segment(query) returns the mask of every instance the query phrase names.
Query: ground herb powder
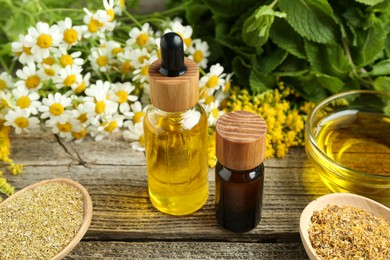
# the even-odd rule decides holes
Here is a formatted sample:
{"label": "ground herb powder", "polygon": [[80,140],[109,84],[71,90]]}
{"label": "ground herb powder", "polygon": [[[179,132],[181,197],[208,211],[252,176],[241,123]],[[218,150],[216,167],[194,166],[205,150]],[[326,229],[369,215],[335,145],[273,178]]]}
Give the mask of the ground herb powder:
{"label": "ground herb powder", "polygon": [[83,201],[81,192],[74,187],[67,184],[54,182],[50,182],[27,191],[22,194],[18,197],[0,206],[0,259],[50,259],[59,253],[62,249],[68,245],[78,231],[83,221]]}
{"label": "ground herb powder", "polygon": [[315,211],[312,216],[310,226],[308,231],[311,243],[317,254],[321,259],[390,259],[390,223],[381,218],[377,218],[367,211],[349,206],[329,205],[320,211]]}

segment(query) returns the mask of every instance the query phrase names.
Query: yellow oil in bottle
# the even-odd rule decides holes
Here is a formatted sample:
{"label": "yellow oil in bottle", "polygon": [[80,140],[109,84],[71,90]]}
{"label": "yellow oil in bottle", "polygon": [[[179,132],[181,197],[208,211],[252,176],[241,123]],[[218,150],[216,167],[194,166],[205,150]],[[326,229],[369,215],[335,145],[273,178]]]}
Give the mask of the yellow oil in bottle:
{"label": "yellow oil in bottle", "polygon": [[[331,158],[339,164],[349,169],[383,176],[390,176],[390,117],[382,114],[362,112],[358,112],[355,110],[348,110],[334,114],[324,120],[319,127],[320,131],[316,135],[317,142],[321,149]],[[340,174],[348,174],[346,169],[346,172]]]}
{"label": "yellow oil in bottle", "polygon": [[153,107],[150,107],[144,122],[144,130],[146,145],[146,156],[148,176],[148,186],[150,199],[155,208],[162,212],[174,215],[184,215],[192,213],[201,208],[208,198],[208,176],[207,117],[202,107],[197,104],[194,108],[182,113],[170,113],[164,112]]}

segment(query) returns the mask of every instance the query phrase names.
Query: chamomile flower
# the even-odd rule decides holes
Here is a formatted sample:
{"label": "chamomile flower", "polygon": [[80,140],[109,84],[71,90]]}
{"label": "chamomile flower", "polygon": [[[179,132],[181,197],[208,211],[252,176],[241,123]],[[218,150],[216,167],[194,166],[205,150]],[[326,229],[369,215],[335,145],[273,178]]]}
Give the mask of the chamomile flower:
{"label": "chamomile flower", "polygon": [[29,89],[18,87],[20,88],[13,89],[12,93],[15,99],[16,106],[22,109],[28,109],[31,113],[33,115],[37,115],[38,113],[38,109],[41,105],[41,102],[39,101],[40,97],[38,93],[34,91],[28,90]]}
{"label": "chamomile flower", "polygon": [[223,111],[219,109],[219,103],[217,100],[205,106],[205,108],[208,118],[208,125],[211,126],[215,126],[217,121],[224,113]]}
{"label": "chamomile flower", "polygon": [[11,93],[12,92],[0,91],[0,119],[4,119],[4,115],[6,115],[10,109],[15,106],[14,104],[14,100]]}
{"label": "chamomile flower", "polygon": [[170,28],[165,30],[165,33],[172,31],[175,32],[181,36],[183,40],[184,44],[184,50],[186,51],[189,46],[190,48],[192,41],[192,36],[193,30],[191,26],[183,26],[181,21],[180,19],[176,19],[170,23]]}
{"label": "chamomile flower", "polygon": [[120,15],[118,16],[122,15],[123,11],[124,10],[126,9],[125,0],[117,0],[115,4],[114,9],[115,14]]}
{"label": "chamomile flower", "polygon": [[119,54],[124,52],[124,50],[119,42],[113,41],[114,40],[105,41],[101,40],[101,42],[100,47],[105,48],[108,50],[106,51],[110,53],[112,57],[119,55]]}
{"label": "chamomile flower", "polygon": [[140,122],[133,125],[132,124],[128,126],[128,130],[123,131],[123,139],[131,141],[131,146],[133,150],[140,151],[140,152],[145,151],[144,135],[143,128],[143,124],[144,123]]}
{"label": "chamomile flower", "polygon": [[52,125],[50,121],[46,121],[48,126],[51,128],[52,133],[57,134],[63,139],[67,142],[71,141],[74,138],[72,134],[73,132],[77,132],[82,130],[82,128],[78,120],[70,116],[65,118],[62,122],[57,121],[56,123],[54,120]]}
{"label": "chamomile flower", "polygon": [[213,97],[213,94],[209,94],[209,92],[206,86],[199,86],[199,101],[197,101],[201,104],[204,104],[206,99],[211,96]]}
{"label": "chamomile flower", "polygon": [[230,92],[231,86],[231,79],[233,75],[233,73],[229,73],[226,75],[225,82],[225,83],[222,89],[225,94],[228,94],[229,90]]}
{"label": "chamomile flower", "polygon": [[103,5],[106,11],[106,12],[110,17],[109,23],[113,21],[115,17],[114,6],[114,0],[103,0]]}
{"label": "chamomile flower", "polygon": [[140,99],[142,104],[146,105],[145,106],[150,104],[150,86],[147,82],[143,82],[145,83],[140,84],[140,86],[142,90],[142,94]]}
{"label": "chamomile flower", "polygon": [[139,27],[134,27],[129,33],[129,38],[126,43],[127,45],[132,46],[134,45],[140,47],[144,47],[148,45],[152,45],[155,44],[155,40],[153,36],[153,31],[148,22],[142,25],[141,29],[137,28]]}
{"label": "chamomile flower", "polygon": [[[153,51],[149,51],[145,48],[134,48],[136,49],[130,48],[126,48],[125,53],[122,55],[120,55],[120,58],[124,58],[130,60],[132,66],[137,69],[141,68],[142,64],[149,60],[149,59],[154,58],[152,59],[157,59],[157,57]],[[123,56],[126,55],[127,53],[127,56]]]}
{"label": "chamomile flower", "polygon": [[53,79],[58,75],[61,68],[58,64],[48,65],[49,64],[44,64],[40,63],[42,64],[38,64],[39,72],[40,75],[42,75],[43,80]]}
{"label": "chamomile flower", "polygon": [[85,31],[83,36],[86,38],[103,36],[105,31],[112,31],[115,27],[115,23],[111,22],[111,16],[107,14],[106,10],[99,10],[95,13],[91,13],[88,9],[84,8],[86,15],[85,15],[83,20],[84,22],[87,26],[87,30]]}
{"label": "chamomile flower", "polygon": [[123,77],[125,77],[132,73],[134,70],[134,66],[132,65],[130,60],[121,60],[119,66],[121,72]]}
{"label": "chamomile flower", "polygon": [[131,76],[131,74],[135,68],[133,63],[131,59],[129,57],[134,54],[133,53],[134,50],[133,49],[129,47],[126,47],[122,50],[124,51],[117,54],[117,59],[119,63],[118,66],[119,71],[121,72],[123,77],[127,76]]}
{"label": "chamomile flower", "polygon": [[49,24],[42,22],[38,22],[36,27],[31,27],[28,29],[28,33],[25,38],[26,42],[27,42],[28,46],[31,46],[31,52],[37,62],[38,62],[45,58],[50,56],[51,53],[58,51],[57,47],[62,40],[62,36],[59,29],[57,25],[48,26]]}
{"label": "chamomile flower", "polygon": [[25,35],[20,34],[19,37],[19,41],[16,41],[11,44],[12,51],[16,56],[19,62],[24,65],[25,64],[31,63],[34,62],[34,57],[31,51],[31,44],[26,41],[26,39]]}
{"label": "chamomile flower", "polygon": [[82,37],[83,27],[81,26],[72,26],[72,21],[73,20],[66,16],[65,20],[58,22],[58,26],[62,35],[62,40],[60,44],[60,48],[64,50],[66,50],[75,45],[80,41]]}
{"label": "chamomile flower", "polygon": [[84,91],[87,96],[86,100],[89,100],[85,104],[88,110],[95,118],[95,120],[114,114],[118,108],[118,104],[112,101],[107,98],[109,89],[111,88],[111,83],[107,81],[103,82],[102,80],[97,80],[96,84],[92,84],[92,85]]}
{"label": "chamomile flower", "polygon": [[11,126],[15,128],[15,133],[19,134],[23,132],[30,132],[30,130],[38,128],[40,123],[39,119],[35,117],[31,117],[31,112],[27,109],[22,109],[18,107],[14,109],[9,111],[5,117],[6,122],[5,123],[6,126]]}
{"label": "chamomile flower", "polygon": [[72,103],[72,99],[68,97],[65,95],[60,95],[62,94],[58,92],[53,95],[54,94],[49,94],[48,97],[43,99],[42,102],[42,106],[38,108],[41,113],[42,111],[41,118],[46,120],[48,117],[53,124],[58,122],[63,123],[67,120],[70,115],[71,117],[71,111],[67,110],[71,107]]}
{"label": "chamomile flower", "polygon": [[130,111],[130,107],[129,102],[134,102],[138,100],[138,97],[135,95],[131,95],[131,94],[135,89],[135,87],[129,82],[121,83],[117,82],[119,83],[112,84],[112,87],[108,94],[109,95],[109,99],[119,104],[119,111],[122,113]]}
{"label": "chamomile flower", "polygon": [[112,66],[111,55],[107,48],[97,47],[93,48],[91,48],[91,52],[88,58],[90,62],[92,67],[95,71],[102,72],[106,72],[110,70]]}
{"label": "chamomile flower", "polygon": [[71,134],[75,141],[73,142],[78,143],[82,142],[87,135],[87,129],[88,128],[82,127],[77,131],[73,130]]}
{"label": "chamomile flower", "polygon": [[200,67],[204,69],[207,68],[207,62],[208,62],[207,58],[210,56],[209,47],[206,41],[202,41],[199,39],[195,39],[192,45],[188,48],[189,58],[195,61]]}
{"label": "chamomile flower", "polygon": [[95,141],[100,141],[105,137],[111,134],[119,131],[123,124],[123,122],[124,116],[122,115],[117,114],[112,117],[107,118],[106,120],[98,125],[93,125],[88,128],[90,131],[91,136],[95,138]]}
{"label": "chamomile flower", "polygon": [[6,72],[2,72],[0,75],[0,91],[6,91],[11,89],[12,87],[13,89],[13,80],[11,75],[10,75]]}
{"label": "chamomile flower", "polygon": [[28,89],[35,90],[37,90],[41,88],[43,79],[42,80],[42,75],[37,69],[34,63],[29,63],[29,64],[18,70],[16,72],[17,77],[20,79],[15,85],[17,87],[24,87]]}
{"label": "chamomile flower", "polygon": [[131,108],[130,112],[125,112],[126,119],[129,119],[123,124],[126,126],[133,125],[138,123],[142,123],[144,119],[144,117],[149,106],[142,107],[142,106],[141,102],[137,101],[130,106]]}
{"label": "chamomile flower", "polygon": [[208,90],[209,94],[213,94],[214,92],[215,91],[223,87],[226,81],[222,78],[226,75],[222,74],[224,69],[219,63],[216,64],[211,66],[210,69],[209,73],[208,73],[200,79],[199,84],[201,87],[205,86]]}
{"label": "chamomile flower", "polygon": [[230,95],[230,91],[226,92],[221,89],[214,93],[215,100],[219,102],[220,106],[221,109],[225,109],[226,107],[227,102]]}
{"label": "chamomile flower", "polygon": [[63,87],[69,87],[73,88],[77,87],[79,82],[81,82],[83,78],[81,74],[83,68],[77,65],[73,65],[71,66],[67,66],[64,68],[60,69],[59,74],[55,79],[54,81],[56,84],[56,86],[59,90]]}
{"label": "chamomile flower", "polygon": [[76,82],[76,84],[72,85],[72,89],[74,94],[79,94],[83,93],[90,84],[90,82],[91,72],[90,74],[89,72],[82,76],[81,80]]}
{"label": "chamomile flower", "polygon": [[62,51],[58,56],[59,62],[62,67],[70,66],[71,65],[76,65],[81,66],[85,63],[84,59],[80,58],[81,54],[82,54],[80,51],[69,53],[66,51]]}
{"label": "chamomile flower", "polygon": [[80,125],[84,128],[88,127],[92,119],[91,113],[90,112],[88,108],[84,103],[79,103],[75,109],[74,113],[74,117],[79,121]]}
{"label": "chamomile flower", "polygon": [[137,80],[141,83],[148,81],[149,71],[150,66],[153,62],[157,60],[157,56],[155,55],[152,56],[148,58],[150,59],[145,59],[138,69],[134,70],[133,73],[134,74],[133,81],[137,81]]}

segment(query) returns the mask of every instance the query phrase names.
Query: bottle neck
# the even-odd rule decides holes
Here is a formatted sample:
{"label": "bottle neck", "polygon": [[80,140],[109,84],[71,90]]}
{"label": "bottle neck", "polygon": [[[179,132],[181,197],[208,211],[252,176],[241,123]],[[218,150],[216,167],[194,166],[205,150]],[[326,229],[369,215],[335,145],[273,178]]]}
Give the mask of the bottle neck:
{"label": "bottle neck", "polygon": [[200,106],[201,105],[197,104],[194,106],[188,109],[182,111],[172,112],[166,111],[157,107],[152,104],[151,106],[150,104],[151,109],[162,115],[170,117],[173,117],[177,115],[184,116],[182,115],[190,114],[194,111],[195,111],[199,110]]}
{"label": "bottle neck", "polygon": [[224,168],[231,172],[238,173],[246,174],[251,172],[256,171],[260,168],[264,168],[264,164],[263,162],[257,166],[252,168],[248,169],[235,170],[227,167],[222,164],[218,161],[217,162],[216,169],[220,169]]}

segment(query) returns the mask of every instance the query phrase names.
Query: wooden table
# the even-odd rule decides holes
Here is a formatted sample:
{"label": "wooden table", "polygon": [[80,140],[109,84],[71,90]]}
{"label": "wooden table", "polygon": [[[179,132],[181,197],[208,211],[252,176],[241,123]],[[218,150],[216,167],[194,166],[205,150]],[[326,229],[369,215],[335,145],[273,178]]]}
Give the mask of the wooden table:
{"label": "wooden table", "polygon": [[12,134],[12,157],[16,162],[24,164],[24,172],[20,175],[14,176],[6,175],[7,179],[18,190],[33,183],[46,179],[62,177],[69,178],[79,182],[87,188],[93,201],[93,217],[91,225],[85,237],[66,259],[146,259],[161,258],[200,259],[307,259],[299,234],[298,226],[300,213],[308,203],[317,197],[331,192],[321,181],[308,160],[302,147],[291,149],[284,159],[269,159],[266,164],[262,218],[258,227],[248,233],[237,234],[224,230],[217,225],[214,215],[214,169],[209,170],[210,190],[209,199],[202,209],[189,216],[177,217],[164,214],[153,208],[148,197],[145,158],[143,153],[132,151],[128,142],[122,140],[120,136],[111,137],[100,142],[86,140],[80,144],[62,142],[51,133],[41,131],[41,134],[16,136]]}

